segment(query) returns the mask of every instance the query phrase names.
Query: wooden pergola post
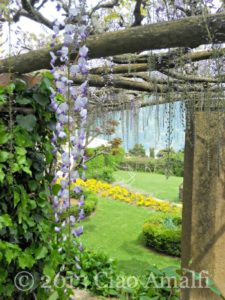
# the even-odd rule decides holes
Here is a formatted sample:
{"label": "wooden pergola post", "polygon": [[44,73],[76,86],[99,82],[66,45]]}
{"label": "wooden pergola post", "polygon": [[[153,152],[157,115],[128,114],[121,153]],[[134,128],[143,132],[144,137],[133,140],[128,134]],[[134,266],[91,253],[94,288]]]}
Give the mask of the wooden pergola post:
{"label": "wooden pergola post", "polygon": [[[198,272],[205,271],[209,272],[209,276],[215,283],[224,296],[225,294],[225,115],[224,111],[215,108],[210,111],[197,111],[193,112],[192,120],[186,134],[185,155],[184,186],[183,215],[182,259],[182,267]],[[181,290],[181,300],[217,300],[221,298],[206,288],[198,288],[188,289]]]}

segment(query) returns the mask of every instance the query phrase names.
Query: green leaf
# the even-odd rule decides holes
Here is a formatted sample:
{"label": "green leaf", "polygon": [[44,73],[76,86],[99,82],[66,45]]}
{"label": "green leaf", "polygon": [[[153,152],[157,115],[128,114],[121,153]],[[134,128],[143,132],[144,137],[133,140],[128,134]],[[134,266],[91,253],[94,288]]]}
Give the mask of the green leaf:
{"label": "green leaf", "polygon": [[6,96],[4,95],[0,95],[0,106],[6,103]]}
{"label": "green leaf", "polygon": [[[32,137],[27,131],[18,127],[17,127],[15,131],[14,130],[14,135],[15,141],[17,146],[22,147],[31,147],[33,146]],[[19,132],[18,130],[19,128]]]}
{"label": "green leaf", "polygon": [[16,207],[16,206],[20,201],[20,194],[16,191],[14,191],[14,207]]}
{"label": "green leaf", "polygon": [[13,95],[14,89],[15,91],[15,84],[14,83],[10,83],[6,88],[6,91],[9,95]]}
{"label": "green leaf", "polygon": [[53,195],[56,196],[57,196],[57,195],[61,188],[61,185],[59,184],[55,184],[54,186],[53,184],[52,191]]}
{"label": "green leaf", "polygon": [[210,287],[210,290],[215,294],[218,296],[221,296],[222,295],[218,288],[216,287]]}
{"label": "green leaf", "polygon": [[7,214],[3,214],[5,215],[1,215],[0,218],[0,230],[5,227],[11,227],[12,225],[12,221],[9,215]]}
{"label": "green leaf", "polygon": [[28,169],[30,168],[26,166],[22,168],[23,171],[29,175],[32,176],[32,173],[30,169]]}
{"label": "green leaf", "polygon": [[1,132],[0,137],[0,145],[3,144],[7,143],[10,138],[11,137],[9,133],[5,132]]}
{"label": "green leaf", "polygon": [[30,189],[32,192],[36,190],[38,186],[37,182],[34,180],[30,180],[28,183],[28,185]]}
{"label": "green leaf", "polygon": [[16,102],[22,105],[25,105],[31,103],[31,99],[27,98],[19,97],[16,99]]}
{"label": "green leaf", "polygon": [[5,151],[0,151],[0,161],[1,163],[7,161],[9,157],[10,153]]}
{"label": "green leaf", "polygon": [[20,171],[21,168],[19,164],[15,163],[13,164],[11,169],[12,173],[16,173],[16,172]]}
{"label": "green leaf", "polygon": [[18,258],[19,267],[22,269],[28,268],[32,268],[35,262],[35,260],[32,255],[26,253],[22,253]]}
{"label": "green leaf", "polygon": [[44,256],[45,258],[48,252],[48,249],[44,246],[40,248],[35,251],[37,261],[39,259],[40,259],[44,258]]}
{"label": "green leaf", "polygon": [[15,87],[17,91],[23,91],[27,89],[27,84],[24,80],[17,78],[15,81]]}
{"label": "green leaf", "polygon": [[18,253],[13,250],[8,249],[5,254],[6,260],[9,265],[12,261],[14,259],[18,256]]}
{"label": "green leaf", "polygon": [[49,103],[49,101],[48,97],[42,94],[34,94],[33,97],[35,101],[39,104],[44,107]]}
{"label": "green leaf", "polygon": [[31,114],[25,116],[21,115],[18,115],[16,118],[17,123],[24,129],[25,129],[30,132],[33,131],[34,128],[36,124],[36,120],[37,121],[35,116]]}
{"label": "green leaf", "polygon": [[47,78],[45,78],[41,81],[40,86],[40,90],[42,91],[46,91],[50,90],[50,88],[52,84],[51,85],[51,80]]}
{"label": "green leaf", "polygon": [[3,170],[3,165],[0,164],[0,182],[3,182],[5,177],[5,174]]}
{"label": "green leaf", "polygon": [[19,155],[24,156],[27,152],[25,148],[21,147],[15,147],[16,151],[16,154]]}
{"label": "green leaf", "polygon": [[52,293],[48,299],[49,300],[55,300],[59,299],[59,296],[57,291],[56,291]]}
{"label": "green leaf", "polygon": [[54,268],[50,265],[47,265],[45,266],[43,271],[44,275],[49,276],[51,278],[53,278],[55,274],[55,272]]}

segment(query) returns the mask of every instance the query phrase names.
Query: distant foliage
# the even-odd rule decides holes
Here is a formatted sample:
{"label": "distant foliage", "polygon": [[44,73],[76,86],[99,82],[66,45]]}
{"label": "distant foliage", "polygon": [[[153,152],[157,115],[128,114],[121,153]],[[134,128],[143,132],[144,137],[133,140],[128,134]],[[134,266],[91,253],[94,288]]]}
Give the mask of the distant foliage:
{"label": "distant foliage", "polygon": [[149,153],[149,157],[151,158],[155,158],[155,149],[154,148],[150,148]]}
{"label": "distant foliage", "polygon": [[126,170],[140,171],[145,172],[149,172],[161,174],[164,174],[168,176],[176,176],[183,177],[184,173],[184,153],[183,151],[179,151],[177,152],[173,151],[169,153],[166,151],[162,150],[157,154],[157,158],[147,157],[128,157],[124,159],[121,165],[121,169]]}
{"label": "distant foliage", "polygon": [[146,155],[144,147],[142,144],[135,144],[133,148],[130,151],[129,149],[129,154],[130,156],[141,157],[145,157]]}

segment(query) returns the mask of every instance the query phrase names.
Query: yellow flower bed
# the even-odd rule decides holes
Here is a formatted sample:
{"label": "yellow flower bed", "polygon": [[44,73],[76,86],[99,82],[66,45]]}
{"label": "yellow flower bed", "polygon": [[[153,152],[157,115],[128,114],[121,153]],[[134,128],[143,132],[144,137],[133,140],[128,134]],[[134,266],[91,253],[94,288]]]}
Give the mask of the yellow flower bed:
{"label": "yellow flower bed", "polygon": [[78,179],[76,185],[82,186],[95,193],[103,197],[108,197],[120,201],[141,206],[148,207],[156,211],[176,213],[181,213],[181,206],[173,204],[168,201],[161,200],[148,196],[139,193],[135,193],[130,191],[125,188],[118,185],[114,185],[93,179],[89,179],[85,181]]}

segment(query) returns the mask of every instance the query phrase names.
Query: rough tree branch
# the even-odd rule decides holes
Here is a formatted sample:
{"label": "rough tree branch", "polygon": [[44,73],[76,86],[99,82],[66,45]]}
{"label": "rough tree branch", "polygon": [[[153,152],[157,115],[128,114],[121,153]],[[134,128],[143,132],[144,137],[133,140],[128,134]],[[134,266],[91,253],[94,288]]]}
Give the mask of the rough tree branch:
{"label": "rough tree branch", "polygon": [[[101,87],[108,86],[122,89],[138,91],[152,93],[167,93],[172,91],[175,92],[184,92],[184,86],[178,82],[170,86],[163,84],[158,84],[157,81],[147,82],[142,82],[134,80],[116,75],[112,76],[114,77],[107,76],[89,75],[88,78],[89,85],[95,87]],[[203,85],[192,85],[185,87],[188,92],[194,91],[192,92],[201,92],[205,89]],[[84,79],[82,76],[78,76],[74,79],[73,79],[75,84],[81,84]],[[216,92],[218,91],[217,87],[215,88],[208,87],[208,91]],[[221,89],[218,90],[221,92]]]}
{"label": "rough tree branch", "polygon": [[[197,16],[186,18],[179,20],[149,25],[133,27],[115,32],[110,32],[95,36],[92,36],[87,39],[87,45],[90,50],[90,58],[95,58],[111,56],[120,54],[140,52],[140,51],[158,49],[177,47],[189,47],[193,48],[203,44],[209,44],[213,42],[219,43],[225,41],[225,13],[206,16],[204,20],[202,16]],[[12,66],[12,72],[25,73],[50,68],[50,60],[49,49],[44,49],[42,50],[32,51],[26,54],[16,56],[16,57],[0,61],[0,72],[4,73],[8,71],[10,66]],[[208,35],[208,30],[211,32],[212,40]],[[56,51],[62,47],[60,45],[54,49]],[[71,58],[75,58],[75,52]]]}

